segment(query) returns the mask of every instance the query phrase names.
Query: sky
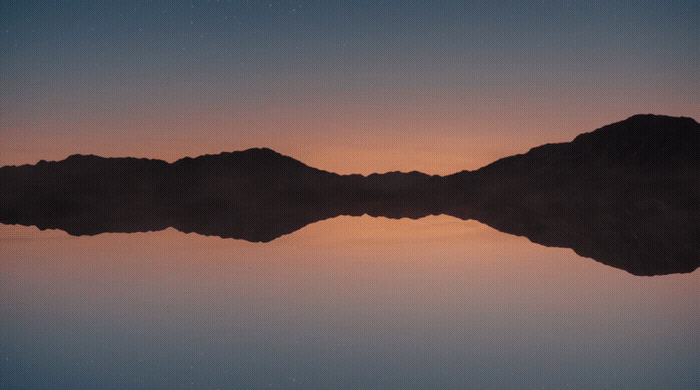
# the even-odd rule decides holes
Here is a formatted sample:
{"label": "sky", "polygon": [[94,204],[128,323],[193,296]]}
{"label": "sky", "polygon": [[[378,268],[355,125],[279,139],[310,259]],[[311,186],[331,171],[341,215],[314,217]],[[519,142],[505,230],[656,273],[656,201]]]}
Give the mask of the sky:
{"label": "sky", "polygon": [[184,157],[265,146],[322,169],[345,174],[419,170],[433,175],[478,168],[501,157],[524,152],[542,143],[570,141],[577,135],[642,112],[700,118],[700,1],[690,1],[286,1],[195,0],[187,1],[0,1],[0,166],[62,159],[74,153],[157,158],[172,161]]}

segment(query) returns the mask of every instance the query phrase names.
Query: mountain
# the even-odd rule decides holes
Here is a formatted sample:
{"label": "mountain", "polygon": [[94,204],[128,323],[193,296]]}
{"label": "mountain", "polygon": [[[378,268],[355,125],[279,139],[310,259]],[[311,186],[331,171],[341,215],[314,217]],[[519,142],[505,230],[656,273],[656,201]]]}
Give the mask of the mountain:
{"label": "mountain", "polygon": [[473,207],[472,217],[502,231],[527,237],[534,242],[549,246],[572,248],[579,254],[639,275],[652,275],[669,271],[690,272],[700,265],[700,129],[700,125],[692,119],[650,115],[639,115],[578,136],[571,142],[537,147],[522,155],[507,157],[473,172],[462,172],[446,178],[459,193],[466,194],[466,202]]}
{"label": "mountain", "polygon": [[690,118],[649,115],[638,115],[581,135],[570,142],[539,146],[524,154],[504,158],[475,171],[465,171],[443,177],[416,172],[363,175],[340,175],[316,169],[266,148],[181,159],[171,164],[160,160],[73,155],[62,161],[0,168],[0,222],[62,229],[73,235],[159,230],[172,226],[181,231],[266,242],[299,229],[312,222],[341,215],[364,215],[417,218],[433,214],[447,214],[463,219],[476,219],[506,233],[524,236],[541,245],[572,248],[577,253],[639,276],[691,272],[700,266],[700,125]]}
{"label": "mountain", "polygon": [[7,166],[0,168],[0,223],[34,225],[40,228],[58,228],[75,235],[96,234],[103,232],[129,232],[158,230],[173,226],[183,231],[245,239],[251,241],[267,241],[299,229],[309,223],[338,215],[328,210],[346,210],[350,204],[366,204],[381,200],[398,204],[419,203],[428,198],[428,189],[439,181],[441,177],[415,173],[404,174],[395,172],[379,175],[340,175],[316,169],[266,148],[181,159],[171,164],[160,160],[73,155],[58,163],[42,161],[35,165]]}

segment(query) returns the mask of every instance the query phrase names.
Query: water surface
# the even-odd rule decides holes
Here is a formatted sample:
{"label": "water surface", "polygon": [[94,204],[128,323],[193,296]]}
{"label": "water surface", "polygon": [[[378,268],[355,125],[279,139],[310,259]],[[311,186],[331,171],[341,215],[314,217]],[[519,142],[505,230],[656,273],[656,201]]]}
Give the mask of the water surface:
{"label": "water surface", "polygon": [[481,223],[444,216],[396,220],[366,217],[338,217],[318,222],[266,244],[181,233],[171,228],[149,233],[111,233],[76,238],[60,231],[0,224],[0,389],[113,389],[130,388],[275,389],[419,389],[436,388],[655,389],[659,388],[698,389],[700,383],[700,273],[639,277],[576,255],[572,250],[539,246],[524,238],[503,234]]}

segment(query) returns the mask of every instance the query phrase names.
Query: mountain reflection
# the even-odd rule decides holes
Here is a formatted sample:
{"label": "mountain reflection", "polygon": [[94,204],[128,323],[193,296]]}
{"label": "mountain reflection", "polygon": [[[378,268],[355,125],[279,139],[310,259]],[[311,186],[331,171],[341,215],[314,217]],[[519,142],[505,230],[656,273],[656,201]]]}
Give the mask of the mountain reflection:
{"label": "mountain reflection", "polygon": [[405,202],[373,202],[353,204],[252,208],[244,212],[222,212],[218,210],[194,209],[187,212],[154,213],[152,209],[114,210],[108,213],[26,218],[10,221],[4,219],[0,222],[36,226],[41,229],[61,229],[72,235],[93,235],[109,232],[131,233],[163,230],[172,227],[182,232],[259,242],[268,242],[298,230],[311,223],[340,216],[359,216],[366,215],[396,219],[405,218],[416,219],[431,215],[448,215],[464,220],[474,219],[505,233],[528,237],[532,242],[551,247],[564,247],[573,249],[577,254],[636,275],[657,275],[692,272],[700,266],[697,247],[698,235],[693,229],[664,229],[668,222],[660,213],[646,209],[635,215],[625,213],[596,216],[597,226],[591,226],[591,221],[577,218],[567,218],[562,214],[552,218],[543,213],[501,211],[490,213],[467,206],[427,207]]}

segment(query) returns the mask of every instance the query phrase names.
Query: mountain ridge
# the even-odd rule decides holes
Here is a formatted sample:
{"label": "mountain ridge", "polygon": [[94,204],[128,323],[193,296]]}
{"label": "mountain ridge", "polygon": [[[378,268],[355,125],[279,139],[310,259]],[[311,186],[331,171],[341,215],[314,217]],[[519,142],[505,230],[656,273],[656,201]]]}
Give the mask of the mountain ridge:
{"label": "mountain ridge", "polygon": [[[699,125],[693,118],[683,116],[677,117],[653,114],[636,114],[624,120],[600,127],[592,131],[579,134],[572,140],[567,142],[549,143],[533,147],[526,152],[504,157],[475,170],[464,170],[443,176],[425,173],[415,170],[406,172],[400,171],[375,172],[366,175],[357,173],[347,174],[337,174],[341,176],[361,176],[366,177],[375,175],[398,174],[420,174],[433,177],[441,177],[450,176],[466,172],[475,172],[488,167],[501,161],[566,145],[576,145],[593,141],[597,146],[599,150],[606,150],[602,145],[606,143],[617,145],[630,145],[630,142],[620,142],[625,139],[640,141],[639,130],[643,129],[648,136],[650,129],[657,130],[656,135],[662,134],[666,131],[660,131],[662,127],[666,130],[670,128],[677,130],[671,133],[670,141],[678,141],[685,137],[689,137],[689,143],[683,143],[675,142],[665,147],[689,145],[697,146],[700,141],[700,132],[696,131],[686,132],[690,129]],[[325,172],[332,172],[311,166],[290,156],[285,155],[266,147],[257,147],[238,151],[225,151],[215,154],[206,154],[194,157],[183,157],[170,163],[164,160],[144,157],[104,157],[93,154],[71,154],[63,160],[52,161],[40,160],[37,164],[5,165],[0,168],[32,166],[49,163],[58,163],[66,161],[83,160],[135,160],[178,165],[192,161],[241,156],[248,155],[256,158],[265,157],[278,159],[296,163]],[[693,157],[695,161],[700,161],[700,153],[694,153],[698,150],[691,151],[681,148],[683,152]],[[651,149],[647,142],[646,148]],[[628,136],[623,138],[622,134]],[[661,139],[657,137],[654,141]]]}
{"label": "mountain ridge", "polygon": [[158,230],[171,226],[183,231],[266,242],[299,229],[309,223],[341,215],[364,215],[417,218],[426,215],[447,214],[463,219],[475,219],[504,232],[524,236],[541,245],[571,248],[579,254],[640,276],[694,271],[700,264],[700,126],[694,119],[640,114],[575,137],[571,142],[541,145],[521,154],[503,158],[474,171],[462,171],[447,176],[429,175],[417,171],[362,175],[341,175],[312,167],[264,147],[182,159],[169,163],[158,159],[73,155],[64,160],[0,168],[0,222],[62,229],[74,235]]}

